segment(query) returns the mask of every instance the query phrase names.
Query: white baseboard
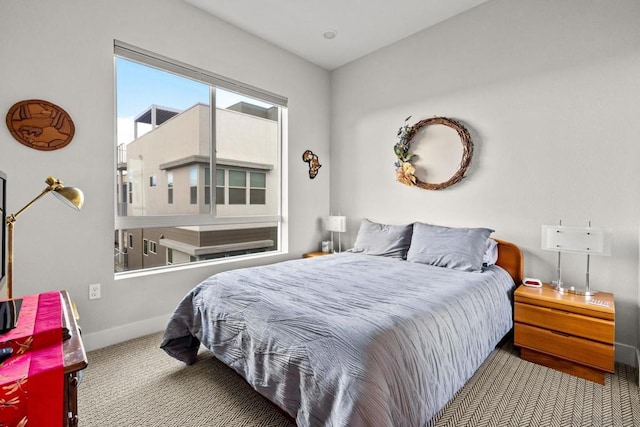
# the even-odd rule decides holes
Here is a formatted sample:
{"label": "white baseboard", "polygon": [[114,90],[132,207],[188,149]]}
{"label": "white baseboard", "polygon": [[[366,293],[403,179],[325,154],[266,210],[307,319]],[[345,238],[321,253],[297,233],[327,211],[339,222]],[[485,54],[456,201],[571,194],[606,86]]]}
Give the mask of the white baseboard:
{"label": "white baseboard", "polygon": [[82,335],[84,345],[86,351],[90,351],[98,349],[161,331],[165,329],[170,318],[171,314],[160,316],[104,330],[93,333]]}
{"label": "white baseboard", "polygon": [[[639,350],[637,347],[636,352],[637,364],[636,366],[640,368],[640,348]],[[638,371],[638,383],[640,386],[640,369]]]}
{"label": "white baseboard", "polygon": [[638,350],[636,347],[616,342],[615,345],[615,358],[616,362],[622,363],[630,366],[637,367],[639,362],[638,355]]}

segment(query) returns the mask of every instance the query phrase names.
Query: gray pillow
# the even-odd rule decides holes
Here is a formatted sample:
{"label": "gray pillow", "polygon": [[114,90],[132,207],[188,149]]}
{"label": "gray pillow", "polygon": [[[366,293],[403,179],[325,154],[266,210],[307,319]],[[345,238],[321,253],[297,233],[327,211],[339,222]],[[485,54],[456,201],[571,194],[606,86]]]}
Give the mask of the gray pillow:
{"label": "gray pillow", "polygon": [[485,243],[485,251],[483,257],[483,266],[489,266],[493,265],[497,262],[498,256],[498,244],[494,239],[488,238]]}
{"label": "gray pillow", "polygon": [[367,219],[363,219],[360,226],[352,252],[357,252],[371,255],[375,255],[399,258],[404,258],[411,242],[412,224],[404,225],[389,225],[372,222]]}
{"label": "gray pillow", "polygon": [[407,261],[473,272],[482,272],[482,267],[486,241],[493,230],[485,228],[452,228],[416,222],[414,226],[410,247],[407,254]]}

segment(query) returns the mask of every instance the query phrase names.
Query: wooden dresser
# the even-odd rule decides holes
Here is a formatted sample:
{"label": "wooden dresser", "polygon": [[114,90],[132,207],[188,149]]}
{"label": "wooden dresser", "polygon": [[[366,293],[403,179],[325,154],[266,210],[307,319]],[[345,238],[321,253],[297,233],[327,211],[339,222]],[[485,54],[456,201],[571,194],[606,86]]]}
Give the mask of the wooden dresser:
{"label": "wooden dresser", "polygon": [[79,328],[76,320],[77,314],[71,302],[69,295],[66,291],[61,291],[61,296],[65,311],[67,315],[63,317],[63,325],[68,332],[69,338],[63,342],[64,370],[64,399],[62,411],[63,427],[73,427],[78,426],[77,394],[77,390],[80,380],[80,371],[88,366],[88,362]]}
{"label": "wooden dresser", "polygon": [[586,297],[573,294],[556,292],[549,284],[544,284],[542,288],[536,288],[521,286],[515,291],[514,331],[514,344],[520,348],[523,359],[602,384],[605,384],[605,372],[614,373],[614,360],[615,310],[613,294],[601,292],[590,298],[607,302],[609,306],[604,306],[589,304]]}

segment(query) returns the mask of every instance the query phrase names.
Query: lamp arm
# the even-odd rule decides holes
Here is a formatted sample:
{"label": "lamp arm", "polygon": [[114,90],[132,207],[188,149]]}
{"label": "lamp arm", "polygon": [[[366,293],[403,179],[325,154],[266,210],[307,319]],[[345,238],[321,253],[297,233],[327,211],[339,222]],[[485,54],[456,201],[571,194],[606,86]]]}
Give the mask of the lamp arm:
{"label": "lamp arm", "polygon": [[53,186],[48,186],[50,187],[45,188],[41,193],[28,203],[21,209],[17,212],[14,214],[8,215],[6,219],[7,223],[7,224],[16,222],[17,217],[29,208],[38,200],[48,193],[54,190]]}

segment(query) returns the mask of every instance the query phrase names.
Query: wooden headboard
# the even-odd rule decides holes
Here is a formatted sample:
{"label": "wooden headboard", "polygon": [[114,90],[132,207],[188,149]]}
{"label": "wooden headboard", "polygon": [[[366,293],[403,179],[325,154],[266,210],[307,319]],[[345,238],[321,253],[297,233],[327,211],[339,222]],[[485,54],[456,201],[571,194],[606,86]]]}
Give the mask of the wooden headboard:
{"label": "wooden headboard", "polygon": [[522,282],[524,275],[524,257],[519,247],[512,243],[503,240],[495,239],[498,244],[498,258],[495,264],[506,270],[512,277],[517,287]]}

